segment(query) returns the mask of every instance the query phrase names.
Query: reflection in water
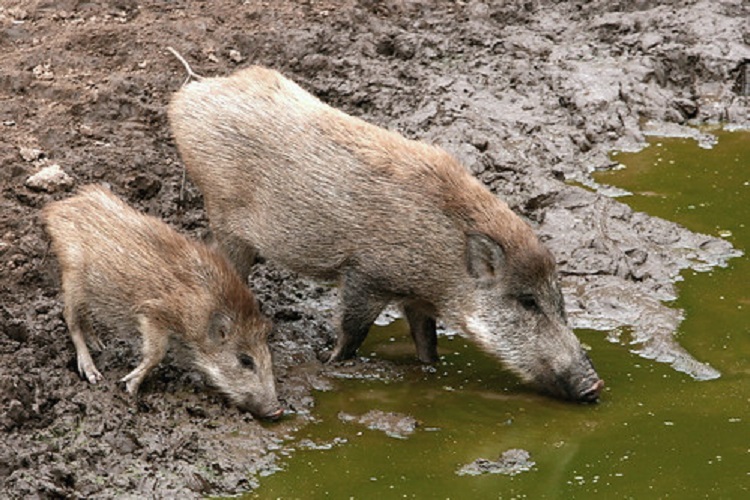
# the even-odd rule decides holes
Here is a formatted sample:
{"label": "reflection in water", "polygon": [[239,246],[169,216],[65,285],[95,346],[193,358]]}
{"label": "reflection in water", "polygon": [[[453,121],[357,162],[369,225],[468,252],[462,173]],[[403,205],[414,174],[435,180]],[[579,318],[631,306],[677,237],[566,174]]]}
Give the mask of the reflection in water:
{"label": "reflection in water", "polygon": [[[591,331],[576,332],[591,349],[591,356],[607,385],[599,405],[577,405],[546,398],[520,385],[513,376],[462,338],[440,337],[441,361],[432,373],[414,362],[414,348],[403,322],[374,328],[361,352],[392,360],[406,370],[403,378],[393,382],[336,380],[333,390],[316,394],[318,422],[308,426],[295,438],[335,444],[324,450],[306,449],[292,441],[287,446],[297,448],[284,465],[284,471],[260,480],[261,486],[250,498],[514,498],[626,498],[748,498],[750,486],[750,316],[750,261],[747,256],[730,261],[729,267],[705,273],[686,272],[676,306],[685,309],[687,318],[680,328],[678,342],[723,372],[720,379],[700,383],[661,364],[628,353],[627,339]],[[725,237],[746,253],[750,247],[750,133],[719,133],[719,144],[709,151],[686,139],[658,139],[640,154],[618,154],[617,158],[629,168],[597,177],[599,182],[614,184],[636,194],[622,199],[636,208],[683,224],[698,231]],[[512,477],[503,475],[457,476],[456,470],[480,457],[494,460],[511,447],[527,450],[536,464],[532,470]],[[354,423],[341,422],[339,412],[361,416],[371,410],[394,411],[419,419],[421,425],[406,439],[396,439]]]}

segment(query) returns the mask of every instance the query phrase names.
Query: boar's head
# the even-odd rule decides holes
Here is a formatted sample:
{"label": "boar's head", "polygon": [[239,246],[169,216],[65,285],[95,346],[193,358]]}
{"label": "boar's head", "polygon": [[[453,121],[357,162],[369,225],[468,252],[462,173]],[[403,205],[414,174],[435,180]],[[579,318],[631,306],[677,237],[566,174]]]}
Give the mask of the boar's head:
{"label": "boar's head", "polygon": [[539,242],[519,248],[504,248],[498,242],[483,234],[474,233],[467,236],[466,263],[469,278],[473,283],[469,310],[462,319],[466,329],[476,339],[484,350],[500,358],[509,368],[523,379],[560,398],[595,403],[604,384],[597,374],[591,361],[567,323],[563,299],[557,278],[555,262],[550,252]]}

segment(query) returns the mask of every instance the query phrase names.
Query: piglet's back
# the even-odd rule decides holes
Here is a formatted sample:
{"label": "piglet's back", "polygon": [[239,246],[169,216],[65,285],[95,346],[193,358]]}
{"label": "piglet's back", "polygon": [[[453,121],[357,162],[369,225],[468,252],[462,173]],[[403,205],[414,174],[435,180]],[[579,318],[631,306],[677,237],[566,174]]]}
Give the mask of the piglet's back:
{"label": "piglet's back", "polygon": [[226,287],[226,276],[231,273],[226,264],[203,245],[195,244],[156,218],[137,212],[103,186],[87,186],[82,188],[76,196],[47,205],[42,213],[63,271],[75,271],[80,280],[76,285],[89,297],[90,306],[112,316],[112,320],[129,319],[129,314],[120,308],[123,303],[137,305],[168,299],[169,309],[180,310],[186,305],[180,303],[182,296],[207,297],[219,298]]}
{"label": "piglet's back", "polygon": [[[44,218],[58,255],[70,265],[80,264],[89,257],[96,256],[96,262],[85,262],[92,265],[118,267],[125,264],[124,259],[128,258],[127,266],[147,255],[149,261],[154,258],[166,260],[165,250],[185,253],[191,246],[186,238],[175,232],[164,223],[155,218],[137,212],[104,187],[90,185],[82,188],[76,196],[49,204],[43,210]],[[161,251],[161,255],[154,255],[155,250]]]}

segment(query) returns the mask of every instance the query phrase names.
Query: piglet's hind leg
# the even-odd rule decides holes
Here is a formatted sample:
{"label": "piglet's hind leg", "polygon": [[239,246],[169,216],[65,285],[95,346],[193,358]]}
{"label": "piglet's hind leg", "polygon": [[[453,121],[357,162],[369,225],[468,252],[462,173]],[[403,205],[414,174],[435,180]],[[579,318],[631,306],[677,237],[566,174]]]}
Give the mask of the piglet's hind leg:
{"label": "piglet's hind leg", "polygon": [[91,327],[85,305],[77,289],[70,285],[70,281],[63,283],[63,293],[65,298],[64,317],[68,326],[69,331],[76,350],[77,364],[79,374],[91,383],[95,384],[104,378],[96,367],[86,343],[86,336],[95,336]]}
{"label": "piglet's hind leg", "polygon": [[80,330],[75,331],[71,330],[71,336],[77,352],[77,362],[78,370],[81,376],[87,379],[90,383],[95,384],[104,378],[102,375],[97,369],[85,342]]}

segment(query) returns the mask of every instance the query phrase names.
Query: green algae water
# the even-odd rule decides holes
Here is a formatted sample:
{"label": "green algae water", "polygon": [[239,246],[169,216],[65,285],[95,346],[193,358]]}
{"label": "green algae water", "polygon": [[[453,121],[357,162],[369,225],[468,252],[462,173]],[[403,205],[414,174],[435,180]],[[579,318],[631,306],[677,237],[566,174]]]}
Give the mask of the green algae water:
{"label": "green algae water", "polygon": [[[441,362],[431,371],[414,362],[414,348],[403,320],[386,327],[374,327],[360,353],[396,361],[406,373],[397,381],[339,380],[332,391],[316,393],[315,422],[304,428],[294,441],[310,440],[316,449],[299,449],[281,459],[282,471],[260,479],[260,487],[247,498],[726,498],[750,499],[750,281],[750,259],[745,256],[730,261],[729,267],[705,273],[685,272],[675,307],[685,308],[687,315],[677,337],[688,350],[721,371],[721,378],[700,383],[662,364],[633,355],[625,344],[607,343],[604,332],[578,331],[607,386],[598,405],[569,404],[535,394],[461,337],[440,337]],[[750,132],[718,132],[719,142],[712,150],[700,149],[693,140],[655,138],[643,152],[613,156],[628,168],[596,176],[599,182],[618,186],[635,194],[621,199],[635,209],[678,222],[694,230],[727,238],[748,255],[750,240]],[[516,447],[529,451],[534,464],[531,470],[514,475],[492,474],[459,477],[456,470],[479,458],[496,460],[502,452]],[[358,416],[374,409],[405,414],[421,421],[414,433],[401,439],[339,418],[341,412]]]}

